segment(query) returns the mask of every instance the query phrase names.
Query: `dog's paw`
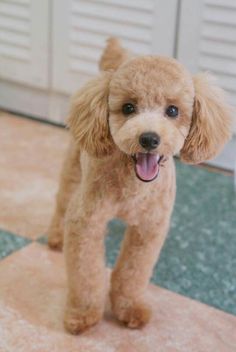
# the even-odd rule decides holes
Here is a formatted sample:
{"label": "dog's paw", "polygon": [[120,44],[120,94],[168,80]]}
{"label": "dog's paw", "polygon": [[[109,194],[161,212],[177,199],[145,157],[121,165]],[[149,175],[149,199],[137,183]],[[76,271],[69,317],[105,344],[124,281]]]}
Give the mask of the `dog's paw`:
{"label": "dog's paw", "polygon": [[53,232],[54,233],[50,232],[48,236],[48,245],[50,249],[61,251],[63,247],[63,236],[62,234],[58,232],[59,233]]}
{"label": "dog's paw", "polygon": [[149,306],[145,303],[143,302],[128,302],[127,300],[123,299],[119,299],[115,301],[117,302],[113,304],[112,305],[112,309],[118,320],[122,322],[128,326],[128,327],[133,329],[137,329],[142,327],[148,323],[151,317],[151,310]]}
{"label": "dog's paw", "polygon": [[101,319],[103,314],[103,310],[100,308],[95,308],[90,307],[90,309],[82,312],[78,309],[77,310],[73,308],[74,309],[67,308],[65,312],[64,321],[64,326],[67,331],[75,335],[80,333],[99,322]]}

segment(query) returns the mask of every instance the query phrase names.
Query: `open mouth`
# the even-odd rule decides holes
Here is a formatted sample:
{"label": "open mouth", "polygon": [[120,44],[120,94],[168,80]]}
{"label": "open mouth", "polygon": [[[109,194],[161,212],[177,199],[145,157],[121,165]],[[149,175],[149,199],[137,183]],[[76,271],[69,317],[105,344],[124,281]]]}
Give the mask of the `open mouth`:
{"label": "open mouth", "polygon": [[164,157],[157,154],[147,153],[137,153],[131,156],[133,157],[135,170],[136,175],[140,180],[144,182],[148,182],[152,181],[157,177],[159,173],[160,163],[163,158]]}

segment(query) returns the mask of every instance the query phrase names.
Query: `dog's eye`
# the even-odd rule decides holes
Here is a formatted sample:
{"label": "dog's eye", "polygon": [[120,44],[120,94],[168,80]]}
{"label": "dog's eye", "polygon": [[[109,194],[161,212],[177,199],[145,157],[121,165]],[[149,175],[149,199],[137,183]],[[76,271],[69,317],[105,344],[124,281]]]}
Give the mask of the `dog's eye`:
{"label": "dog's eye", "polygon": [[179,112],[177,107],[173,105],[171,105],[167,107],[166,112],[165,112],[167,116],[174,118],[176,118],[178,116]]}
{"label": "dog's eye", "polygon": [[129,115],[135,113],[135,106],[131,103],[127,103],[122,106],[122,111],[124,115]]}

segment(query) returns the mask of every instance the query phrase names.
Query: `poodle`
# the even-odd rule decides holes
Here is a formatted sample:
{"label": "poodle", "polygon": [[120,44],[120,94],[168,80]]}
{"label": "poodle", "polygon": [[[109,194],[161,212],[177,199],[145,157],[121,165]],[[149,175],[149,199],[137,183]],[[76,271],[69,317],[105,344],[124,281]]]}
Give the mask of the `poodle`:
{"label": "poodle", "polygon": [[110,297],[112,310],[117,319],[131,328],[139,328],[146,324],[151,316],[151,309],[145,299],[145,294],[153,268],[167,235],[176,192],[176,180],[173,156],[177,154],[183,162],[194,164],[213,158],[230,138],[231,124],[231,110],[225,101],[223,93],[205,72],[192,76],[176,59],[159,56],[148,56],[138,57],[123,48],[117,39],[111,38],[108,42],[100,61],[100,74],[80,89],[73,99],[68,124],[72,137],[63,168],[57,198],[56,208],[49,230],[49,246],[55,249],[64,246],[64,250],[68,284],[68,289],[64,320],[65,328],[71,333],[76,334],[97,323],[103,316],[106,293],[106,273],[104,259],[104,239],[107,222],[114,217],[122,218],[128,225],[120,253],[111,277]]}

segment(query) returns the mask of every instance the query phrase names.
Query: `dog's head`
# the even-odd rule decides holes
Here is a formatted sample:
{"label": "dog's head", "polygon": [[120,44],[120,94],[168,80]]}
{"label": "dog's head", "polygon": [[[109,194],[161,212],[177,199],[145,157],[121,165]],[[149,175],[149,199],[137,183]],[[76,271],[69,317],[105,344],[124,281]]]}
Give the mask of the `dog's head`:
{"label": "dog's head", "polygon": [[144,57],[134,57],[120,46],[117,40],[111,38],[104,52],[99,66],[103,72],[79,91],[74,99],[69,120],[69,125],[77,143],[90,154],[97,157],[101,157],[113,153],[116,147],[133,159],[136,175],[143,181],[151,181],[157,177],[160,164],[167,158],[180,152],[181,159],[188,163],[198,163],[214,157],[221,149],[230,136],[230,126],[231,120],[228,106],[225,102],[222,90],[215,86],[206,74],[199,74],[194,77],[179,63],[174,59],[163,57],[148,56]]}

